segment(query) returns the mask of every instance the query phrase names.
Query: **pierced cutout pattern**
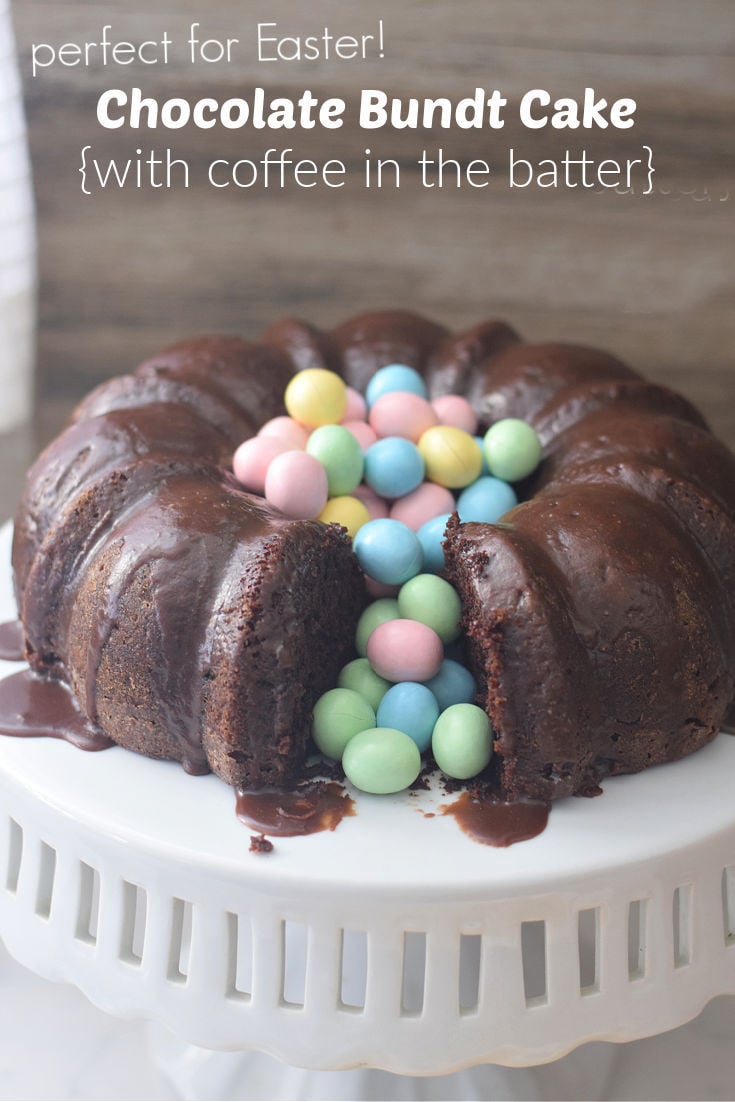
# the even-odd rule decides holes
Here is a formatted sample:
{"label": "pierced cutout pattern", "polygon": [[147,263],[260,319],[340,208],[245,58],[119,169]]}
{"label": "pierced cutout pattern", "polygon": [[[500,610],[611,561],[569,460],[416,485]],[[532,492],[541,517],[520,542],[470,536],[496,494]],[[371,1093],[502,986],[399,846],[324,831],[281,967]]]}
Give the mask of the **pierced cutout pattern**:
{"label": "pierced cutout pattern", "polygon": [[677,969],[691,964],[692,944],[692,884],[685,884],[676,888],[673,897],[672,917],[673,921],[673,940],[674,964]]}
{"label": "pierced cutout pattern", "polygon": [[633,901],[629,904],[628,921],[628,972],[630,980],[642,979],[646,973],[646,947],[647,941],[646,932],[648,901],[642,899]]}
{"label": "pierced cutout pattern", "polygon": [[406,931],[404,935],[403,944],[403,972],[402,981],[401,1012],[402,1016],[419,1015],[423,1009],[424,1001],[426,970],[426,934],[422,932]]}
{"label": "pierced cutout pattern", "polygon": [[724,939],[727,946],[735,944],[735,867],[730,866],[723,869],[722,878],[722,898]]}
{"label": "pierced cutout pattern", "polygon": [[36,893],[35,912],[40,918],[49,919],[51,911],[56,864],[56,851],[45,842],[40,842],[39,874]]}
{"label": "pierced cutout pattern", "polygon": [[23,853],[23,831],[17,822],[12,817],[9,821],[9,831],[6,880],[5,885],[7,891],[16,894],[18,886]]}
{"label": "pierced cutout pattern", "polygon": [[192,903],[174,897],[173,902],[171,929],[171,937],[169,957],[168,978],[171,982],[180,983],[186,983],[188,978],[191,941]]}
{"label": "pierced cutout pattern", "polygon": [[281,991],[283,1005],[303,1008],[305,999],[306,975],[306,965],[308,949],[308,928],[301,924],[285,920],[282,923],[282,942],[283,948],[282,957],[283,967]]}
{"label": "pierced cutout pattern", "polygon": [[546,923],[542,920],[523,922],[521,926],[521,941],[524,994],[527,1007],[546,1004],[547,1000],[546,934]]}
{"label": "pierced cutout pattern", "polygon": [[461,1014],[470,1014],[476,1012],[479,1006],[480,980],[482,961],[482,935],[475,935],[461,934],[460,939],[459,966],[459,1008]]}
{"label": "pierced cutout pattern", "polygon": [[366,932],[343,929],[341,939],[341,972],[340,1008],[354,1010],[364,1010],[366,995],[368,959],[368,944]]}
{"label": "pierced cutout pattern", "polygon": [[100,880],[98,871],[85,863],[80,861],[80,872],[79,897],[75,937],[79,940],[92,945],[96,944],[99,918],[99,906]]}
{"label": "pierced cutout pattern", "polygon": [[252,993],[252,934],[250,922],[244,917],[230,912],[226,914],[228,937],[228,963],[227,998],[235,1000],[250,1001]]}
{"label": "pierced cutout pattern", "polygon": [[578,912],[578,938],[579,980],[580,992],[583,996],[599,992],[600,942],[600,908],[590,908]]}
{"label": "pierced cutout pattern", "polygon": [[123,920],[121,928],[120,959],[138,967],[142,961],[147,915],[147,896],[144,889],[126,881],[123,884]]}

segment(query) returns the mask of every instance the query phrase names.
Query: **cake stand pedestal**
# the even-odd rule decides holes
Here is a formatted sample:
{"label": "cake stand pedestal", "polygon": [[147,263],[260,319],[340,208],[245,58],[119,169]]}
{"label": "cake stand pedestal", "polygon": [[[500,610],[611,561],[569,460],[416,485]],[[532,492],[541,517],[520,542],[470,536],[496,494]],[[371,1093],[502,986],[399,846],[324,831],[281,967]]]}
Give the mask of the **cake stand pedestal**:
{"label": "cake stand pedestal", "polygon": [[[503,850],[472,843],[449,816],[434,814],[447,799],[436,791],[392,797],[357,796],[357,814],[329,833],[277,840],[271,855],[249,853],[249,831],[235,818],[233,793],[215,777],[190,778],[176,764],[150,761],[117,748],[93,755],[52,740],[0,739],[0,936],[16,960],[48,979],[72,982],[103,1011],[157,1022],[159,1056],[183,1097],[220,1097],[228,1075],[233,1095],[238,1074],[266,1075],[255,1056],[239,1067],[216,1052],[261,1052],[299,1069],[376,1069],[413,1077],[439,1076],[485,1064],[524,1068],[552,1061],[590,1040],[625,1041],[663,1032],[690,1020],[716,995],[735,993],[735,739],[725,735],[686,761],[606,783],[601,799],[561,801],[552,811],[548,828],[538,837]],[[425,1083],[397,1079],[393,1097],[433,1097]],[[469,1087],[491,1073],[478,1067],[461,1080],[458,1097],[477,1097]],[[0,618],[13,617],[7,580]]]}

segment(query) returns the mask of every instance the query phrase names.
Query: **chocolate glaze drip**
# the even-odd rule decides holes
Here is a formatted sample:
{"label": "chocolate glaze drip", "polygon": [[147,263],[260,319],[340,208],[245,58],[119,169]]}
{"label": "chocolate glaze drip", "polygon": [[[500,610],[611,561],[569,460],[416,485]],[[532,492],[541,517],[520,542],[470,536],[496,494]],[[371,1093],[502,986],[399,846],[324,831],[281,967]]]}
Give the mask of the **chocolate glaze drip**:
{"label": "chocolate glaze drip", "polygon": [[507,847],[513,844],[530,839],[540,834],[546,827],[550,810],[548,805],[543,803],[523,802],[508,803],[474,799],[466,790],[452,804],[441,807],[441,814],[452,816],[464,832],[478,842],[496,847]]}
{"label": "chocolate glaze drip", "polygon": [[78,708],[72,694],[63,682],[38,676],[27,669],[0,681],[0,734],[19,737],[47,737],[63,739],[86,751],[100,751],[112,747],[114,743],[89,724]]}
{"label": "chocolate glaze drip", "polygon": [[0,624],[0,660],[11,661],[24,661],[24,637],[22,624],[18,621],[11,621]]}
{"label": "chocolate glaze drip", "polygon": [[237,790],[236,812],[239,819],[251,828],[267,835],[284,836],[297,836],[335,829],[344,817],[355,815],[354,802],[338,782],[321,782],[317,781],[299,787],[291,791],[266,790],[262,791],[249,791]]}

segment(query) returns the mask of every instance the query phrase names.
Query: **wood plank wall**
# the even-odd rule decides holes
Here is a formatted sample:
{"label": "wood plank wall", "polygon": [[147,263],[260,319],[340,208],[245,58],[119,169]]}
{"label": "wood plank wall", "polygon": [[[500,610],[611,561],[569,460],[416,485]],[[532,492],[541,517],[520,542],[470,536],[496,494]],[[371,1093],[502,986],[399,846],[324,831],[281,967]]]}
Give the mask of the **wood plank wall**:
{"label": "wood plank wall", "polygon": [[[39,403],[42,440],[55,430],[77,397],[103,377],[125,371],[153,350],[177,338],[200,331],[232,331],[252,337],[280,315],[298,314],[327,325],[361,310],[400,304],[459,327],[490,314],[503,316],[534,338],[566,339],[602,345],[698,401],[717,430],[735,446],[735,243],[732,117],[735,100],[735,22],[731,0],[409,0],[391,3],[337,0],[311,5],[275,0],[161,0],[12,0],[26,96],[38,208],[40,255]],[[137,84],[154,96],[249,95],[257,84],[285,96],[309,87],[317,96],[340,95],[353,104],[364,86],[382,88],[394,95],[463,97],[478,87],[500,88],[514,105],[529,87],[577,97],[589,85],[610,100],[631,95],[639,104],[633,132],[526,131],[511,110],[504,130],[401,131],[366,134],[353,125],[338,130],[286,131],[104,131],[95,120],[96,100],[103,88]],[[442,146],[447,156],[504,163],[509,146],[536,159],[583,147],[595,156],[625,156],[644,142],[653,147],[657,172],[652,196],[509,189],[504,181],[487,189],[421,189],[415,163],[421,148]],[[338,156],[356,170],[370,146],[404,167],[400,191],[368,192],[355,175],[343,190],[216,190],[203,181],[203,166],[216,156],[258,156],[270,146],[289,146],[318,161]],[[31,45],[95,41],[107,22],[118,40],[159,39],[164,31],[181,44],[196,20],[207,37],[240,38],[232,66],[192,66],[178,49],[168,65],[108,69],[52,66],[34,79],[29,74]],[[196,167],[190,188],[106,190],[88,197],[80,192],[79,149],[89,142],[101,159],[166,144]],[[382,15],[386,32],[383,60],[258,64],[253,39],[258,21],[277,21],[284,31],[372,32]]]}

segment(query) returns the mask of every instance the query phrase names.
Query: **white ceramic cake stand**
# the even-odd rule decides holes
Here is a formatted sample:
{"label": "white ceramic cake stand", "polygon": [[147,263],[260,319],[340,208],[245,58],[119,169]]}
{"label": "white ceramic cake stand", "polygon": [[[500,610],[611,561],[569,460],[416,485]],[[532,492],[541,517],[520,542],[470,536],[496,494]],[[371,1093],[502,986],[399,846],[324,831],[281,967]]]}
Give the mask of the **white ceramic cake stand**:
{"label": "white ceramic cake stand", "polygon": [[[504,850],[472,842],[450,817],[424,815],[448,799],[439,793],[357,798],[357,813],[332,832],[278,840],[269,856],[249,853],[250,831],[236,820],[233,792],[215,777],[191,778],[177,765],[151,761],[118,749],[92,755],[53,740],[0,738],[0,935],[15,959],[46,978],[74,983],[100,1008],[122,1017],[141,1017],[159,1024],[159,1057],[184,1097],[222,1097],[234,1087],[234,1057],[210,1050],[256,1050],[288,1063],[283,1096],[270,1083],[268,1097],[333,1097],[331,1090],[293,1079],[294,1069],[382,1069],[410,1076],[436,1076],[483,1063],[520,1067],[550,1062],[590,1039],[624,1041],[662,1032],[692,1019],[713,996],[735,992],[735,741],[725,734],[685,762],[606,783],[603,797],[559,802],[544,834]],[[255,1058],[244,1058],[242,1097],[265,1097]],[[2,577],[0,619],[14,615],[7,572]],[[430,1097],[404,1079],[399,1091],[379,1097]],[[8,561],[8,528],[0,534],[0,561]],[[458,1097],[483,1097],[464,1078]],[[359,1088],[344,1081],[340,1097],[362,1097]]]}

